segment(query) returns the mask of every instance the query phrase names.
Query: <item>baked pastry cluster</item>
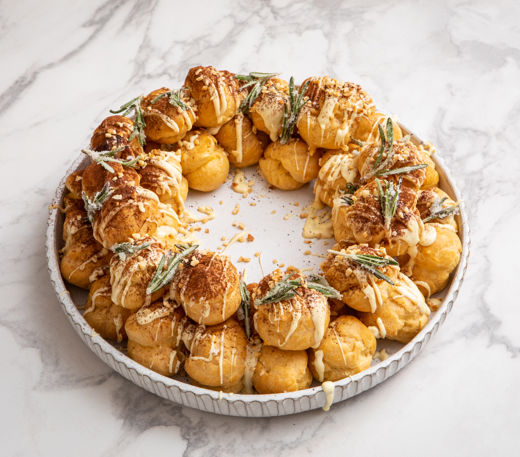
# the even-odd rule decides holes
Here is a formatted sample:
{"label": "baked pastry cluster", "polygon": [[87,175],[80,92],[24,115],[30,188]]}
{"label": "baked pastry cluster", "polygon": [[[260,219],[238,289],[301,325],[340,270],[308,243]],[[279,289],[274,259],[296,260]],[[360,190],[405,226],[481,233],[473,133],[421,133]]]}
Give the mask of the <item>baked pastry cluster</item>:
{"label": "baked pastry cluster", "polygon": [[[90,166],[67,177],[61,265],[62,276],[71,284],[90,290],[83,316],[100,336],[121,343],[133,360],[165,376],[186,373],[194,384],[222,391],[266,394],[309,388],[313,380],[331,383],[369,368],[376,355],[377,338],[407,343],[422,330],[437,302],[431,296],[446,287],[449,277],[459,262],[461,247],[455,215],[459,205],[438,187],[439,177],[428,146],[415,144],[391,118],[377,111],[369,95],[359,85],[326,77],[310,77],[299,86],[268,73],[235,74],[210,67],[191,68],[181,89],[162,88],[134,99],[113,112],[94,130],[89,148],[82,151],[90,157]],[[299,269],[274,270],[256,283],[246,284],[229,258],[222,253],[202,249],[189,238],[190,219],[183,206],[190,188],[208,193],[225,183],[230,169],[257,165],[270,186],[289,191],[314,181],[316,201],[330,209],[333,233],[336,243],[321,266],[323,275],[305,276]]]}

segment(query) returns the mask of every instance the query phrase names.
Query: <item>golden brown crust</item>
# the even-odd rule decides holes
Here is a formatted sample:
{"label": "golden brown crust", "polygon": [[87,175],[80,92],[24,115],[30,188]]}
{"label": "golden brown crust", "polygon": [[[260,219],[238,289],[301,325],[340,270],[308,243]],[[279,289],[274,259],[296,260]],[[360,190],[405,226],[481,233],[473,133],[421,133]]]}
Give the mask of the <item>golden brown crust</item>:
{"label": "golden brown crust", "polygon": [[428,321],[430,312],[422,294],[412,281],[405,274],[400,273],[395,287],[390,287],[388,297],[382,305],[378,307],[374,313],[359,312],[359,319],[370,328],[373,328],[382,337],[403,343],[407,343],[415,337]]}
{"label": "golden brown crust", "polygon": [[111,299],[111,288],[109,275],[105,274],[100,278],[92,283],[83,314],[85,319],[94,330],[103,338],[121,342],[126,338],[125,323],[131,313],[131,311],[114,304]]}
{"label": "golden brown crust", "polygon": [[[359,188],[352,196],[353,204],[349,205],[337,199],[335,200],[332,215],[334,234],[337,241],[345,241],[362,244],[366,243],[373,247],[381,243],[390,255],[394,256],[404,254],[410,246],[415,246],[419,241],[423,228],[422,222],[419,213],[416,208],[417,193],[409,187],[402,186],[395,215],[392,219],[389,228],[386,230],[382,212],[377,181],[373,180]],[[380,180],[381,189],[385,192],[388,181]]]}
{"label": "golden brown crust", "polygon": [[233,73],[223,70],[218,70],[211,66],[206,67],[198,66],[190,69],[186,77],[185,84],[190,90],[192,98],[194,99],[197,106],[197,112],[198,116],[195,125],[208,128],[220,126],[231,119],[238,111],[242,98],[239,84]]}
{"label": "golden brown crust", "polygon": [[412,260],[412,272],[411,277],[424,295],[428,297],[444,289],[448,283],[450,275],[455,269],[459,262],[462,249],[461,241],[456,231],[453,226],[447,223],[443,224],[436,222],[424,224],[429,230],[433,230],[434,234],[433,241],[430,240],[426,243],[422,242],[418,247],[417,255]]}
{"label": "golden brown crust", "polygon": [[309,366],[314,377],[318,382],[329,381],[336,381],[360,372],[370,367],[376,348],[376,339],[370,331],[360,320],[353,316],[340,316],[329,325],[325,336],[319,347],[314,350],[309,350]]}
{"label": "golden brown crust", "polygon": [[191,343],[188,348],[190,354],[185,363],[185,369],[189,376],[201,384],[207,386],[221,386],[226,390],[238,390],[228,388],[242,382],[245,371],[245,365],[247,341],[244,331],[235,319],[230,319],[223,323],[209,327],[199,326],[192,329]]}
{"label": "golden brown crust", "polygon": [[168,144],[174,144],[184,137],[187,132],[191,129],[196,119],[195,108],[195,102],[191,97],[190,92],[188,88],[182,88],[180,92],[182,100],[186,107],[185,109],[175,104],[170,103],[168,94],[153,103],[156,98],[170,90],[164,87],[153,91],[142,99],[141,105],[145,119],[146,126],[145,131],[146,136],[157,143]]}
{"label": "golden brown crust", "polygon": [[[422,156],[417,148],[410,140],[406,141],[394,141],[393,146],[393,155],[391,160],[385,170],[394,170],[406,167],[421,165],[425,163]],[[359,157],[358,165],[362,183],[374,178],[374,164],[378,157],[380,149],[380,142],[368,144],[362,148]],[[403,181],[403,186],[409,186],[418,190],[424,184],[426,177],[426,170],[423,168],[404,173],[399,174]],[[386,159],[387,153],[385,152],[382,157],[381,162]],[[391,176],[390,179],[397,180],[397,176]]]}
{"label": "golden brown crust", "polygon": [[77,199],[81,199],[82,187],[82,180],[83,170],[79,170],[72,173],[67,177],[65,185],[68,190],[73,198]]}
{"label": "golden brown crust", "polygon": [[140,185],[146,189],[150,190],[156,194],[162,203],[169,204],[178,214],[182,214],[184,210],[184,205],[188,192],[188,181],[182,176],[181,157],[180,152],[155,149],[148,154],[145,160],[145,165],[139,170],[140,180]]}
{"label": "golden brown crust", "polygon": [[173,279],[170,290],[170,296],[182,305],[187,315],[199,324],[214,325],[225,321],[237,311],[241,301],[239,276],[236,269],[227,256],[208,251],[195,251],[179,269]]}
{"label": "golden brown crust", "polygon": [[131,141],[130,139],[133,129],[133,120],[119,115],[114,115],[106,118],[101,123],[94,131],[90,143],[90,148],[95,151],[110,151],[121,148],[123,149],[116,156],[124,158],[129,156],[136,157],[144,153],[142,148],[136,135]]}
{"label": "golden brown crust", "polygon": [[319,172],[314,188],[314,193],[322,202],[331,207],[333,206],[334,199],[338,196],[340,189],[344,189],[347,183],[357,185],[359,181],[359,175],[357,167],[358,156],[351,152],[344,152],[340,150],[332,150],[325,153],[320,159],[319,163],[320,167]]}
{"label": "golden brown crust", "polygon": [[374,106],[372,100],[364,90],[359,85],[349,82],[342,82],[324,75],[324,77],[310,77],[302,83],[302,87],[309,82],[305,95],[309,100],[302,109],[297,124],[299,133],[312,150],[318,147],[329,149],[347,148],[350,138],[356,131],[360,118],[371,116],[374,112]]}
{"label": "golden brown crust", "polygon": [[63,250],[63,256],[60,262],[60,269],[63,276],[68,282],[82,288],[89,289],[90,283],[95,280],[103,273],[103,269],[108,265],[111,255],[112,254],[94,239],[91,226],[81,200],[73,199],[68,199],[69,203],[67,207],[63,229],[63,236],[65,243]]}
{"label": "golden brown crust", "polygon": [[[307,288],[303,279],[303,286],[297,288],[295,296],[289,299],[273,303],[256,306],[253,318],[254,327],[263,340],[265,345],[278,347],[287,350],[302,350],[319,345],[330,320],[330,310],[326,297],[315,290]],[[252,300],[262,299],[265,295],[284,275],[280,270],[275,270],[261,280],[252,295]],[[301,275],[296,275],[292,278],[302,278]]]}
{"label": "golden brown crust", "polygon": [[306,143],[299,139],[293,138],[287,144],[282,144],[278,141],[269,144],[264,153],[264,157],[259,161],[260,170],[265,179],[272,185],[283,190],[294,190],[311,181],[318,175],[320,154],[311,155],[308,147]]}
{"label": "golden brown crust", "polygon": [[284,110],[288,99],[288,83],[284,80],[276,77],[272,77],[266,82],[260,94],[255,101],[250,109],[250,113],[253,124],[257,129],[269,135],[271,141],[275,141],[279,138],[282,128]]}
{"label": "golden brown crust", "polygon": [[260,355],[253,377],[253,384],[258,393],[263,394],[290,392],[308,388],[312,381],[312,376],[307,365],[308,361],[307,353],[302,350],[293,351],[283,350],[273,347],[263,345]]}
{"label": "golden brown crust", "polygon": [[215,137],[229,155],[229,160],[232,165],[240,168],[250,166],[256,164],[262,155],[265,148],[268,143],[268,138],[265,133],[256,131],[253,127],[251,121],[241,113],[240,113],[222,126]]}
{"label": "golden brown crust", "polygon": [[95,214],[93,226],[94,236],[103,246],[108,248],[117,243],[128,241],[134,234],[147,235],[153,235],[160,224],[161,215],[159,209],[159,200],[156,194],[139,186],[124,185],[116,188],[105,201],[100,211]]}
{"label": "golden brown crust", "polygon": [[435,152],[435,148],[429,143],[423,143],[418,146],[419,155],[421,158],[422,162],[428,164],[428,167],[424,169],[426,173],[425,180],[422,186],[423,189],[428,189],[439,185],[439,175],[435,167],[435,163],[430,156]]}
{"label": "golden brown crust", "polygon": [[90,200],[94,199],[96,193],[101,191],[106,183],[109,183],[110,187],[114,188],[124,185],[138,186],[140,182],[140,177],[134,168],[124,166],[118,163],[111,163],[111,166],[114,171],[113,173],[107,170],[99,164],[95,163],[88,166],[84,171],[82,175],[82,190]]}
{"label": "golden brown crust", "polygon": [[127,349],[129,357],[138,363],[164,376],[171,376],[178,373],[185,359],[185,356],[181,348],[173,348],[167,345],[142,346],[132,340],[128,340]]}
{"label": "golden brown crust", "polygon": [[143,237],[136,239],[130,239],[130,244],[137,247],[148,243],[148,247],[137,251],[134,255],[128,254],[123,256],[115,255],[112,258],[110,264],[110,272],[112,288],[112,301],[118,305],[128,309],[135,310],[160,298],[165,293],[165,287],[159,290],[150,295],[147,294],[146,290],[157,269],[159,263],[165,253],[165,251],[161,244],[148,237]]}
{"label": "golden brown crust", "polygon": [[[361,117],[355,134],[354,134],[353,138],[364,143],[375,143],[380,140],[380,136],[378,127],[380,124],[384,131],[385,129],[386,123],[389,117],[382,113],[378,112],[366,117]],[[398,141],[403,137],[403,133],[397,121],[393,119],[393,137],[394,141]],[[348,146],[351,148],[358,149],[361,147],[353,143]]]}
{"label": "golden brown crust", "polygon": [[170,303],[160,300],[141,308],[135,313],[130,316],[126,322],[125,328],[129,339],[137,343],[142,346],[166,345],[174,348],[178,348],[181,342],[182,333],[187,322],[185,314],[180,307],[173,308]]}
{"label": "golden brown crust", "polygon": [[[342,255],[329,253],[327,259],[320,265],[329,284],[342,294],[342,301],[352,308],[361,311],[372,311],[383,303],[388,293],[389,283],[376,277],[365,269],[358,263]],[[350,245],[345,242],[340,242],[334,246],[333,250],[351,255],[362,254],[390,258],[382,248],[372,248],[366,245]],[[378,270],[394,281],[398,278],[399,267],[388,265],[383,267],[378,267]]]}
{"label": "golden brown crust", "polygon": [[[449,197],[447,193],[436,187],[419,191],[418,196],[417,205],[416,205],[421,217],[423,220],[430,216],[432,207],[435,203],[439,204],[442,199],[447,199],[439,206],[442,208],[448,208],[456,205],[456,202]],[[430,222],[451,225],[457,232],[458,227],[453,215],[449,216],[450,217],[432,219]]]}
{"label": "golden brown crust", "polygon": [[182,172],[188,181],[189,187],[201,191],[208,192],[216,189],[226,181],[229,170],[229,161],[223,148],[217,144],[215,137],[203,130],[195,130],[189,132],[184,139],[179,142],[181,157]]}

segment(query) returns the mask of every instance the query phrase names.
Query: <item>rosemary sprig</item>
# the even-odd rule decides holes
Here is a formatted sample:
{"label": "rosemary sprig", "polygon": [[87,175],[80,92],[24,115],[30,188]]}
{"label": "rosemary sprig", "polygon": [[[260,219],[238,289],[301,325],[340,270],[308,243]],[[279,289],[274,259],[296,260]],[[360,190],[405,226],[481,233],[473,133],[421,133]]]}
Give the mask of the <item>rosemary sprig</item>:
{"label": "rosemary sprig", "polygon": [[339,291],[332,287],[325,278],[318,275],[310,275],[306,280],[306,284],[308,288],[316,290],[321,293],[328,298],[340,299],[341,295]]}
{"label": "rosemary sprig", "polygon": [[334,250],[328,250],[329,253],[342,256],[356,263],[379,279],[384,280],[392,285],[395,285],[394,281],[378,269],[378,267],[384,267],[390,265],[397,266],[398,262],[391,258],[382,257],[374,255],[364,254],[350,254]]}
{"label": "rosemary sprig", "polygon": [[377,173],[377,175],[382,177],[386,176],[403,174],[411,172],[420,169],[426,168],[429,165],[425,164],[418,164],[420,165],[416,165],[399,168],[391,170],[381,170],[383,171]]}
{"label": "rosemary sprig", "polygon": [[87,149],[82,149],[82,152],[88,156],[96,163],[100,165],[104,168],[111,173],[115,173],[114,169],[107,162],[119,163],[124,166],[135,167],[135,164],[139,161],[139,157],[131,159],[126,160],[114,158],[116,154],[124,149],[124,147],[120,147],[109,151],[100,151],[100,152]]}
{"label": "rosemary sprig", "polygon": [[456,214],[460,211],[460,206],[459,202],[454,205],[447,207],[442,207],[442,204],[447,200],[447,196],[442,198],[443,199],[437,198],[430,208],[430,215],[422,220],[424,222],[428,222],[435,219],[443,219]]}
{"label": "rosemary sprig", "polygon": [[[384,171],[391,162],[394,154],[393,143],[393,123],[390,117],[386,122],[386,136],[381,124],[378,124],[378,129],[381,143],[378,154],[375,160],[371,171],[365,179],[368,179],[379,174],[380,172]],[[386,151],[386,158],[383,158]]]}
{"label": "rosemary sprig", "polygon": [[[265,296],[260,299],[255,300],[255,306],[274,303],[290,299],[299,294],[296,289],[303,286],[304,284],[301,278],[292,279],[296,273],[295,272],[286,275],[279,281],[267,292]],[[316,275],[312,275],[305,280],[307,288],[316,290],[325,296],[331,298],[341,298],[340,293],[329,285],[325,278]]]}
{"label": "rosemary sprig", "polygon": [[250,109],[260,94],[266,82],[271,78],[275,76],[279,75],[279,73],[271,73],[251,72],[247,75],[240,75],[242,74],[235,75],[235,79],[246,82],[246,84],[242,85],[240,89],[245,89],[253,86],[246,97],[242,102],[240,106],[240,110],[244,113],[248,113]]}
{"label": "rosemary sprig", "polygon": [[85,209],[87,211],[87,215],[90,222],[92,224],[94,220],[94,214],[101,209],[104,203],[111,194],[113,193],[114,189],[112,189],[109,182],[107,182],[100,191],[95,194],[93,200],[89,199],[85,192],[82,192],[82,199],[84,203]]}
{"label": "rosemary sprig", "polygon": [[174,254],[169,251],[163,255],[158,265],[155,273],[148,285],[146,290],[146,294],[149,295],[159,290],[171,281],[183,259],[197,249],[199,245],[193,245],[189,247],[185,248],[185,245],[175,245],[180,249],[180,252]]}
{"label": "rosemary sprig", "polygon": [[282,127],[282,131],[280,137],[280,143],[285,144],[289,141],[291,137],[298,119],[299,114],[304,105],[307,103],[308,99],[305,99],[305,93],[310,81],[308,81],[301,87],[299,93],[295,86],[293,77],[291,77],[289,84],[289,100],[285,103]]}
{"label": "rosemary sprig", "polygon": [[250,320],[250,295],[249,291],[245,282],[241,279],[240,281],[241,305],[244,315],[244,323],[246,335],[249,340],[251,335]]}
{"label": "rosemary sprig", "polygon": [[352,196],[358,188],[359,187],[351,183],[346,183],[345,188],[340,190],[341,197],[342,203],[348,206],[352,205],[354,202]]}
{"label": "rosemary sprig", "polygon": [[144,131],[145,125],[144,115],[143,111],[141,107],[142,96],[138,96],[126,103],[116,110],[109,110],[113,114],[121,114],[122,116],[126,116],[133,111],[135,116],[133,123],[133,130],[129,138],[130,141],[137,136],[140,144],[143,145],[146,143],[146,137]]}
{"label": "rosemary sprig", "polygon": [[138,252],[147,248],[151,245],[151,242],[145,242],[139,245],[135,245],[129,242],[123,242],[121,243],[117,243],[110,248],[113,253],[119,256],[120,260],[125,261],[128,256],[132,256]]}
{"label": "rosemary sprig", "polygon": [[183,111],[188,110],[188,105],[183,101],[182,96],[182,90],[185,88],[182,88],[176,91],[174,90],[170,90],[160,94],[154,98],[151,102],[152,105],[164,97],[168,97],[168,100],[171,105],[177,107]]}
{"label": "rosemary sprig", "polygon": [[299,293],[295,290],[302,285],[300,279],[290,279],[297,274],[293,272],[286,275],[279,281],[261,298],[255,300],[255,306],[274,303],[281,301],[290,299]]}
{"label": "rosemary sprig", "polygon": [[384,226],[387,231],[390,229],[391,222],[396,212],[398,205],[401,191],[402,177],[400,177],[396,186],[392,181],[385,181],[385,190],[383,191],[380,180],[376,178],[376,182],[378,190],[382,216],[384,221]]}

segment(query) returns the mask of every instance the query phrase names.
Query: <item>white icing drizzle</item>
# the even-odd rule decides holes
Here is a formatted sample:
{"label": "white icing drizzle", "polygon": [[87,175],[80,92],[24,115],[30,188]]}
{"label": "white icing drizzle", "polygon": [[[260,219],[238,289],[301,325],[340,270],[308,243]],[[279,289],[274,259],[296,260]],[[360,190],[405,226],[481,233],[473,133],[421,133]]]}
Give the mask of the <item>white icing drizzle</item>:
{"label": "white icing drizzle", "polygon": [[[72,275],[78,271],[83,271],[89,263],[93,263],[97,262],[97,261],[108,253],[108,250],[104,248],[103,247],[100,251],[91,256],[86,260],[80,264],[75,268],[68,274],[68,280],[70,281],[72,277]],[[89,279],[90,281],[90,276]]]}
{"label": "white icing drizzle", "polygon": [[177,370],[178,365],[179,361],[177,363],[174,369],[173,364],[177,355],[177,351],[175,350],[171,350],[169,357],[168,372],[171,374],[175,373]]}
{"label": "white icing drizzle", "polygon": [[182,183],[182,173],[180,153],[171,151],[162,151],[160,155],[151,156],[148,163],[163,171],[164,173],[157,181],[163,193],[172,196],[181,212],[184,210],[184,202],[180,193],[180,187]]}
{"label": "white icing drizzle", "polygon": [[242,162],[243,158],[243,140],[242,136],[243,132],[243,113],[238,113],[235,119],[235,126],[236,144],[236,148],[234,152],[235,161],[238,163]]}
{"label": "white icing drizzle", "polygon": [[[114,207],[111,211],[102,218],[98,217],[94,219],[93,229],[97,239],[102,241],[102,245],[106,242],[104,234],[107,225],[121,210],[128,206],[137,206],[140,211],[144,210],[144,206],[150,206],[150,200],[154,201],[158,204],[160,203],[157,195],[153,192],[140,186],[135,187],[136,196],[140,196],[145,198],[145,201],[138,201],[131,198]],[[176,218],[178,219],[176,214],[174,213]]]}
{"label": "white icing drizzle", "polygon": [[377,317],[376,322],[379,332],[380,338],[385,338],[387,334],[386,329],[382,320],[380,317]]}
{"label": "white icing drizzle", "polygon": [[315,186],[315,192],[318,196],[322,191],[325,185],[331,184],[336,185],[336,182],[340,176],[348,183],[352,184],[356,181],[358,173],[357,169],[358,155],[348,154],[335,154],[328,158],[328,159],[320,169]]}
{"label": "white icing drizzle", "polygon": [[422,287],[426,290],[427,296],[427,298],[430,297],[431,293],[431,289],[429,284],[428,283],[424,281],[414,280],[414,282],[417,286],[421,286]]}
{"label": "white icing drizzle", "polygon": [[435,227],[431,224],[427,223],[425,224],[424,225],[424,230],[422,234],[421,239],[419,243],[422,246],[429,246],[433,244],[435,242],[437,234]]}
{"label": "white icing drizzle", "polygon": [[283,119],[284,110],[279,107],[276,103],[260,103],[256,109],[256,111],[262,119],[270,137],[273,142],[277,140],[281,131]]}
{"label": "white icing drizzle", "polygon": [[314,345],[310,346],[313,348],[316,348],[320,345],[326,330],[326,326],[327,310],[328,306],[327,302],[317,299],[309,303],[310,312],[314,327]]}
{"label": "white icing drizzle", "polygon": [[[279,339],[279,348],[284,347],[288,342],[290,338],[294,333],[297,328],[302,316],[302,305],[301,301],[293,298],[294,299],[290,299],[291,306],[291,325],[284,340],[281,344]],[[278,317],[278,326],[280,320]],[[280,303],[280,308],[282,306]],[[276,307],[273,308],[276,310]]]}
{"label": "white icing drizzle", "polygon": [[166,306],[155,308],[157,309],[151,310],[150,308],[142,306],[136,313],[136,321],[140,326],[145,325],[150,323],[158,319],[168,316],[171,312],[171,308],[165,307]]}
{"label": "white icing drizzle", "polygon": [[333,382],[329,381],[326,381],[322,383],[322,388],[324,392],[326,397],[326,401],[324,406],[322,407],[323,411],[329,411],[331,405],[332,405],[334,398],[334,394],[335,386]]}
{"label": "white icing drizzle", "polygon": [[312,205],[307,208],[308,212],[302,235],[305,238],[315,238],[319,239],[328,238],[332,238],[333,232],[332,216],[330,208],[326,206],[317,198],[316,198]]}
{"label": "white icing drizzle", "polygon": [[336,339],[336,341],[338,345],[338,347],[342,356],[343,362],[346,367],[347,365],[347,361],[346,356],[343,349],[342,343],[336,330],[335,326],[333,326],[332,329],[332,331]]}
{"label": "white icing drizzle", "polygon": [[314,367],[316,371],[317,377],[318,382],[323,382],[324,378],[324,374],[325,368],[323,361],[323,355],[324,355],[322,350],[318,350],[314,351]]}
{"label": "white icing drizzle", "polygon": [[413,303],[418,306],[418,307],[423,314],[430,315],[430,310],[425,301],[424,297],[420,291],[417,287],[405,274],[399,273],[399,281],[395,288],[401,295],[396,296],[396,298],[401,297],[405,297],[409,299]]}

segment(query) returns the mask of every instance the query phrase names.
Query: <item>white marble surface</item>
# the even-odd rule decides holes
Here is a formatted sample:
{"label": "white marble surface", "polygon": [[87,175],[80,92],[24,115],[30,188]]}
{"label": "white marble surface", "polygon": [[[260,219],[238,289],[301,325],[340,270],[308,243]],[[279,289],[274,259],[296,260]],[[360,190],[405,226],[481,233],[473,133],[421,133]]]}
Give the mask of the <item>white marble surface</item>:
{"label": "white marble surface", "polygon": [[[520,124],[520,4],[516,1],[286,1],[106,2],[9,0],[0,2],[0,74],[1,234],[0,295],[3,299],[0,320],[0,454],[7,456],[179,455],[192,456],[257,455],[267,456],[338,455],[460,456],[511,455],[518,454],[520,413],[520,331],[520,302],[514,292],[518,271],[520,210],[518,133]],[[472,227],[472,254],[462,293],[446,323],[411,366],[372,391],[333,407],[329,413],[317,411],[296,416],[265,420],[220,417],[173,405],[143,391],[110,370],[83,345],[63,315],[48,279],[44,254],[44,236],[47,208],[59,179],[108,109],[137,93],[181,81],[190,65],[211,64],[234,71],[281,71],[300,80],[307,75],[328,74],[362,83],[382,108],[395,114],[422,137],[431,140],[454,172],[469,209]]]}

